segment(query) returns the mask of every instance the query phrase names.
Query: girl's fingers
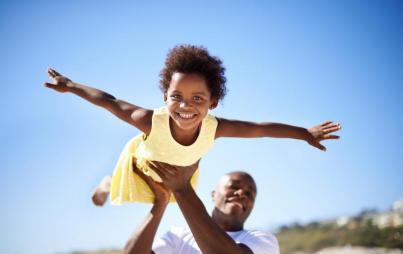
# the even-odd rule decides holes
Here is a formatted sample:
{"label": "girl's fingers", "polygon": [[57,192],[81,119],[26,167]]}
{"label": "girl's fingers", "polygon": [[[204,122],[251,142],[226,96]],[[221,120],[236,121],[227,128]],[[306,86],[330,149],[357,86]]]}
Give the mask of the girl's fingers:
{"label": "girl's fingers", "polygon": [[56,74],[55,74],[53,69],[49,68],[48,71],[49,76],[52,77],[56,76]]}
{"label": "girl's fingers", "polygon": [[44,86],[49,88],[53,88],[54,84],[50,83],[46,83],[48,82],[44,83]]}
{"label": "girl's fingers", "polygon": [[56,71],[57,70],[51,69],[56,76],[61,76],[61,74]]}
{"label": "girl's fingers", "polygon": [[325,121],[324,123],[319,126],[324,127],[332,123],[332,121]]}
{"label": "girl's fingers", "polygon": [[326,147],[322,145],[319,143],[318,142],[315,146],[319,149],[323,151],[326,151]]}
{"label": "girl's fingers", "polygon": [[341,127],[340,123],[336,123],[330,122],[332,123],[329,123],[320,127],[324,128],[322,129],[336,128],[340,129]]}
{"label": "girl's fingers", "polygon": [[311,141],[310,143],[309,141],[309,144],[323,151],[326,151],[326,147],[319,143],[320,142],[315,141]]}
{"label": "girl's fingers", "polygon": [[48,74],[51,78],[55,78],[57,76],[61,76],[61,74],[54,70],[50,68],[48,70]]}
{"label": "girl's fingers", "polygon": [[329,128],[324,129],[323,132],[326,134],[334,132],[340,130],[340,126],[336,125],[334,126],[333,126]]}
{"label": "girl's fingers", "polygon": [[52,70],[48,70],[48,74],[49,78],[53,79],[55,77],[54,74],[50,71]]}
{"label": "girl's fingers", "polygon": [[330,139],[337,139],[341,138],[337,135],[332,135],[326,134],[328,135],[324,135],[323,138],[323,139],[327,139],[325,140]]}

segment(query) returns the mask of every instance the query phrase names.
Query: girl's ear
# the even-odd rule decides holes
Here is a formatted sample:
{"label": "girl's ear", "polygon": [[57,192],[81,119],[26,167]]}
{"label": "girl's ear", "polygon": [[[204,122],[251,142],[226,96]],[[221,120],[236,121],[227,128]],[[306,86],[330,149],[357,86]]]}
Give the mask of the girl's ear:
{"label": "girl's ear", "polygon": [[209,107],[210,110],[212,110],[216,108],[218,104],[218,100],[217,99],[213,99]]}
{"label": "girl's ear", "polygon": [[167,100],[167,94],[168,93],[164,92],[164,96],[163,97],[165,103]]}

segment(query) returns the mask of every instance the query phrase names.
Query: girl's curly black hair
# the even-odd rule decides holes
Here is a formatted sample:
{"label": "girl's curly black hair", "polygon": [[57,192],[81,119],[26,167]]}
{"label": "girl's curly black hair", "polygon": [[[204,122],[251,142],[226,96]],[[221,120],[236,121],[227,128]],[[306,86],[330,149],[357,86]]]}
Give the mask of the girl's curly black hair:
{"label": "girl's curly black hair", "polygon": [[188,74],[193,73],[198,74],[204,77],[213,98],[217,99],[219,101],[223,99],[226,93],[226,79],[224,75],[226,69],[222,66],[222,62],[219,58],[210,55],[206,48],[199,46],[189,45],[185,44],[176,46],[168,52],[164,67],[160,73],[160,88],[164,93],[168,90],[173,74],[176,72]]}

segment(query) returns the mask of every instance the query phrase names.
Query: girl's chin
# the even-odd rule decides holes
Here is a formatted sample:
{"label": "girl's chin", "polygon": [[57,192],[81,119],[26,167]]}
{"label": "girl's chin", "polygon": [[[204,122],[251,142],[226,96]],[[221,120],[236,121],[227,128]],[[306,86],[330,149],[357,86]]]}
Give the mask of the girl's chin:
{"label": "girl's chin", "polygon": [[188,131],[193,130],[198,128],[198,124],[188,123],[190,124],[180,123],[176,123],[176,124],[179,128],[180,129],[186,131]]}
{"label": "girl's chin", "polygon": [[181,129],[188,130],[194,129],[199,127],[201,124],[201,122],[196,122],[195,119],[191,119],[175,118],[174,123],[175,121],[175,125]]}

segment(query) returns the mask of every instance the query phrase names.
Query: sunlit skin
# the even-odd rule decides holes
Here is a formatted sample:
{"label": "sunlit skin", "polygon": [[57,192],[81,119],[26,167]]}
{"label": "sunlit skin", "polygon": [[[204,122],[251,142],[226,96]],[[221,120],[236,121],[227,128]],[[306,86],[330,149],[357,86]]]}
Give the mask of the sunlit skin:
{"label": "sunlit skin", "polygon": [[256,185],[252,177],[245,172],[239,171],[229,173],[221,177],[216,187],[212,193],[212,199],[215,206],[210,217],[202,202],[190,185],[190,178],[197,168],[197,164],[186,167],[180,167],[153,161],[150,165],[155,172],[163,179],[163,183],[157,183],[139,171],[135,170],[147,183],[155,194],[156,199],[150,211],[146,216],[141,224],[135,230],[127,242],[124,249],[124,254],[145,253],[154,253],[151,249],[158,227],[169,201],[169,197],[172,193],[175,197],[179,207],[182,212],[195,240],[200,248],[202,253],[226,253],[249,254],[253,253],[247,245],[240,243],[236,243],[225,231],[238,231],[243,229],[243,225],[250,214],[253,208],[256,196]]}
{"label": "sunlit skin", "polygon": [[247,174],[243,172],[232,172],[222,177],[212,193],[212,198],[215,205],[212,215],[212,219],[225,231],[238,231],[243,229],[243,225],[250,214],[253,208],[257,192],[256,189],[256,185],[253,179]]}
{"label": "sunlit skin", "polygon": [[[172,80],[168,89],[164,94],[164,99],[169,109],[171,120],[171,129],[172,135],[176,141],[183,145],[189,145],[193,143],[197,137],[200,124],[203,118],[207,113],[209,109],[214,109],[217,105],[219,99],[211,97],[210,92],[203,77],[197,74],[177,73],[172,74]],[[341,125],[332,121],[328,121],[310,128],[306,128],[279,123],[265,122],[254,122],[239,120],[234,120],[218,117],[218,123],[215,138],[226,137],[251,138],[265,137],[280,138],[289,138],[303,140],[309,144],[323,151],[327,150],[320,142],[324,140],[339,139],[338,135],[333,134],[341,129]],[[105,108],[122,120],[132,125],[140,130],[148,136],[151,130],[153,110],[144,108],[117,98],[105,92],[95,88],[76,83],[52,69],[48,69],[48,74],[54,83],[44,83],[45,87],[50,88],[59,92],[71,92],[96,105]],[[192,113],[180,118],[179,113]]]}
{"label": "sunlit skin", "polygon": [[[184,146],[192,145],[197,139],[202,122],[209,110],[214,109],[217,105],[219,98],[212,97],[209,87],[210,83],[206,83],[206,77],[200,75],[195,73],[184,73],[176,72],[172,75],[170,85],[164,93],[164,98],[170,117],[169,123],[172,137],[180,144]],[[312,146],[326,152],[326,148],[320,141],[335,139],[339,139],[338,135],[333,134],[341,129],[341,125],[330,121],[324,123],[310,128],[306,128],[279,123],[267,122],[253,122],[249,121],[228,119],[220,117],[216,117],[218,123],[215,133],[215,138],[227,137],[242,138],[260,138],[264,137],[281,138],[287,138],[303,140]],[[47,87],[61,93],[70,92],[88,101],[109,111],[117,117],[135,127],[148,136],[152,128],[152,122],[153,110],[145,108],[139,106],[117,98],[110,94],[95,88],[77,83],[62,75],[53,69],[49,69],[48,74],[53,82],[43,84]],[[94,194],[100,196],[92,198],[95,204],[101,206],[105,203],[107,195],[105,195],[109,190],[100,185],[96,190]]]}
{"label": "sunlit skin", "polygon": [[203,120],[208,113],[208,110],[216,107],[217,103],[217,99],[213,98],[204,78],[197,74],[192,74],[174,73],[168,90],[164,94],[164,98],[170,117],[170,126],[172,135],[176,141],[184,145],[190,145],[196,140]]}

